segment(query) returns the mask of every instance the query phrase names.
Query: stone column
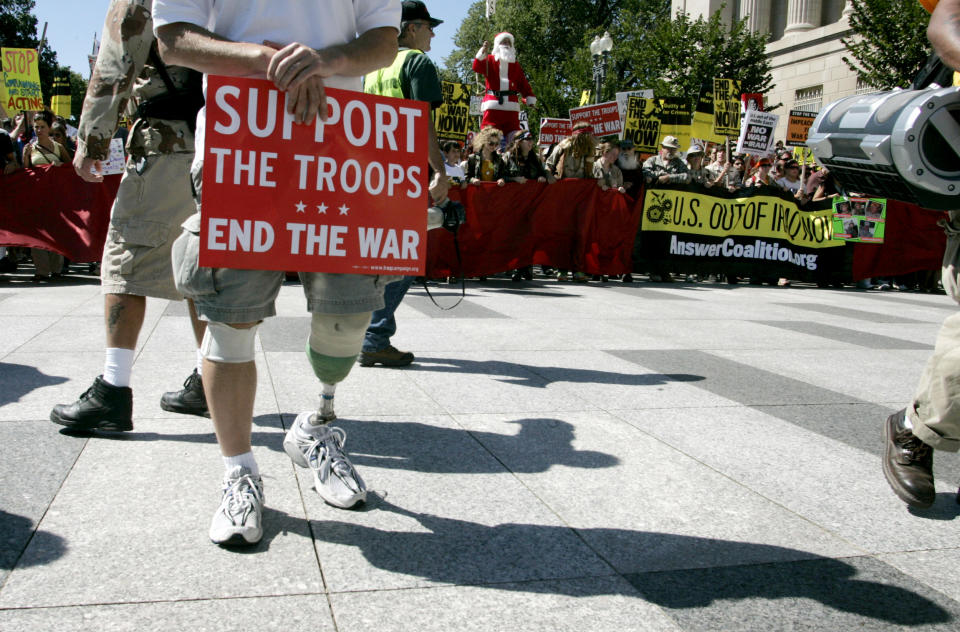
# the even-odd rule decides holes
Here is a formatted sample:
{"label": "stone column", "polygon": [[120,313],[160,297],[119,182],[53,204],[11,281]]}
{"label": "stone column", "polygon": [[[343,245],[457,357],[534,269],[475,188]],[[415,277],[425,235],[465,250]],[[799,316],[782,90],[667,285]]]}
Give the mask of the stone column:
{"label": "stone column", "polygon": [[762,0],[739,0],[739,14],[740,18],[747,17],[747,28],[751,31],[766,34],[770,32],[770,3]]}
{"label": "stone column", "polygon": [[788,0],[787,17],[786,27],[784,32],[786,35],[808,31],[821,25],[821,18],[822,0]]}

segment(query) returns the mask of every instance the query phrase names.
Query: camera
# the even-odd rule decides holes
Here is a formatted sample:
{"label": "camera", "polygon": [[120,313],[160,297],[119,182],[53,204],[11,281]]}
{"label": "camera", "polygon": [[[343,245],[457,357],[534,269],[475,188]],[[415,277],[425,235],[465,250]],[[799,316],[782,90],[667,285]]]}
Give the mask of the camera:
{"label": "camera", "polygon": [[465,222],[465,208],[463,204],[453,200],[447,199],[444,203],[433,207],[439,209],[442,213],[442,227],[451,232],[456,233],[459,226]]}

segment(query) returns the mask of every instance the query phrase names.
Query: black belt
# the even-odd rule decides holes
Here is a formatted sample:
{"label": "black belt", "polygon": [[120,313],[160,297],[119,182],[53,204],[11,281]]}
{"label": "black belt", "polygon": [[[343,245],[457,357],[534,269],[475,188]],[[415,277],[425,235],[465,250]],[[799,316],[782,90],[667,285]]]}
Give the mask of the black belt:
{"label": "black belt", "polygon": [[497,97],[499,104],[502,105],[506,97],[513,96],[519,96],[519,91],[509,90],[502,91],[494,90],[487,90],[487,94],[489,94]]}

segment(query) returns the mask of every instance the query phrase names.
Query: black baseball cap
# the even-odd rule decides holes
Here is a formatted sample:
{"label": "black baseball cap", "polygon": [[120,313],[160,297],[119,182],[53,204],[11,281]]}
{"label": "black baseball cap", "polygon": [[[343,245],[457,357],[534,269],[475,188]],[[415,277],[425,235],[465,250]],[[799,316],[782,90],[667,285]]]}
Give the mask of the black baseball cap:
{"label": "black baseball cap", "polygon": [[428,22],[431,28],[443,23],[443,20],[436,19],[431,17],[424,3],[420,0],[403,0],[402,5],[402,21],[406,22],[416,20],[423,20]]}

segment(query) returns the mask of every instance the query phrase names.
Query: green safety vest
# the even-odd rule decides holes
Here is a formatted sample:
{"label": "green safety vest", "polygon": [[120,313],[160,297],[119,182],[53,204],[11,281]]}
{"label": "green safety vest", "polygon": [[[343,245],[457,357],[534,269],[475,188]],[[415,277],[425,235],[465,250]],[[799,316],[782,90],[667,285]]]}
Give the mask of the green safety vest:
{"label": "green safety vest", "polygon": [[364,79],[364,92],[383,96],[405,98],[401,88],[401,71],[409,56],[424,53],[418,49],[408,49],[399,52],[392,65],[380,69],[367,74]]}

